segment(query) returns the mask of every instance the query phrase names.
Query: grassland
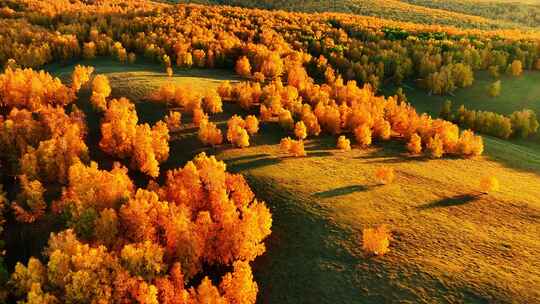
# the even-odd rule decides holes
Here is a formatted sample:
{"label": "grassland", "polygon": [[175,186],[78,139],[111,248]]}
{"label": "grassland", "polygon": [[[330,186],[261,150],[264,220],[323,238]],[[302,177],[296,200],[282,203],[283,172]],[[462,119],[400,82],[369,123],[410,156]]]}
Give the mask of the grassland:
{"label": "grassland", "polygon": [[[336,139],[325,136],[307,141],[308,157],[292,158],[279,153],[278,142],[286,134],[273,124],[264,124],[259,134],[252,139],[252,148],[234,149],[227,145],[213,149],[203,148],[196,138],[196,130],[186,116],[184,128],[173,135],[169,160],[163,168],[179,167],[199,152],[206,151],[225,161],[229,170],[245,174],[257,196],[265,200],[273,212],[273,233],[267,241],[267,253],[254,262],[255,277],[260,286],[259,303],[387,303],[391,302],[420,303],[453,303],[532,302],[540,297],[540,266],[537,261],[540,248],[540,150],[495,139],[486,139],[487,154],[480,158],[431,160],[407,156],[402,143],[377,143],[370,149],[356,148],[349,152],[339,152],[334,149]],[[150,121],[165,113],[163,107],[144,101],[144,96],[162,83],[169,81],[187,84],[202,91],[214,87],[223,79],[235,80],[233,75],[220,71],[179,71],[173,78],[167,78],[159,67],[143,64],[130,66],[102,60],[83,63],[96,66],[97,72],[107,74],[111,80],[114,96],[126,95],[136,102],[140,119]],[[361,251],[361,229],[387,223],[394,233],[390,252],[381,258],[367,258]],[[478,192],[478,180],[485,175],[497,176],[503,186],[499,192],[487,196]],[[382,165],[394,168],[398,177],[393,184],[381,186],[373,178],[374,170]],[[226,105],[224,114],[211,117],[222,126],[231,113],[246,114],[233,105]],[[53,66],[48,69],[58,75],[67,76],[73,66]],[[91,137],[99,136],[96,119],[90,126]],[[87,93],[83,92],[81,98],[83,104]]]}
{"label": "grassland", "polygon": [[[486,71],[476,72],[474,84],[470,87],[456,90],[453,95],[442,96],[436,95],[431,95],[422,90],[417,88],[411,84],[402,86],[408,98],[419,111],[426,112],[434,115],[438,115],[444,101],[451,100],[455,106],[464,105],[468,108],[478,110],[493,111],[502,114],[510,114],[518,109],[529,108],[540,114],[540,72],[534,71],[526,71],[523,75],[518,77],[504,76],[500,78],[502,84],[502,88],[500,96],[494,97],[490,97],[488,93],[488,86],[497,80],[489,76]],[[390,95],[394,93],[397,88],[390,86],[383,89],[384,95]]]}

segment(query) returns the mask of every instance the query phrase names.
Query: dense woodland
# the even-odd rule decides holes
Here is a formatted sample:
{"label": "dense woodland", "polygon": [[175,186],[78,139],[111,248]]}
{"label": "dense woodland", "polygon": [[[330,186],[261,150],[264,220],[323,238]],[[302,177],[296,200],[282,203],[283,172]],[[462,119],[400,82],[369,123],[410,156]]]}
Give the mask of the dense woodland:
{"label": "dense woodland", "polygon": [[522,0],[469,0],[461,1],[453,0],[447,1],[441,0],[437,1],[425,0],[333,0],[329,1],[317,0],[310,0],[306,1],[296,0],[291,1],[283,0],[256,1],[248,0],[167,0],[173,3],[192,3],[222,5],[231,5],[252,8],[277,9],[294,11],[313,12],[339,12],[371,16],[400,21],[410,21],[418,23],[450,25],[459,27],[488,29],[507,28],[538,28],[540,24],[540,5],[534,1]]}
{"label": "dense woodland", "polygon": [[[201,142],[210,146],[229,144],[240,148],[250,146],[250,138],[259,131],[259,123],[278,124],[294,138],[284,137],[279,145],[285,155],[304,156],[304,139],[325,133],[335,135],[339,149],[362,148],[381,140],[401,141],[412,155],[473,157],[483,154],[483,139],[469,130],[461,130],[453,122],[418,113],[401,95],[380,97],[377,90],[385,83],[413,82],[433,94],[447,94],[473,83],[475,71],[488,69],[516,75],[524,70],[540,70],[540,46],[537,33],[508,30],[481,31],[413,24],[352,15],[326,13],[314,14],[276,12],[221,6],[177,5],[140,1],[0,0],[0,63],[5,67],[0,77],[0,164],[4,194],[1,200],[9,229],[53,219],[63,228],[51,235],[41,257],[33,257],[3,271],[3,299],[25,303],[255,303],[258,288],[248,264],[265,251],[264,239],[271,233],[271,213],[263,202],[256,199],[242,175],[227,173],[225,164],[203,153],[181,168],[163,172],[159,165],[168,159],[170,135],[181,125],[183,115],[191,116]],[[167,84],[158,89],[148,100],[170,107],[169,115],[153,125],[140,122],[134,104],[126,98],[111,95],[111,85],[104,75],[94,75],[93,67],[77,66],[68,84],[38,69],[49,62],[65,63],[108,55],[126,64],[141,60],[161,63],[164,73],[172,74],[174,69],[217,68],[233,70],[245,80],[234,84],[224,82],[217,91],[201,96],[184,87]],[[115,164],[110,168],[90,158],[87,115],[100,117],[98,148]],[[502,138],[517,133],[526,137],[538,128],[535,117],[527,112],[513,114]],[[222,111],[222,102],[231,102],[258,115],[232,116],[223,132],[208,117]],[[499,117],[465,118],[467,109],[460,109],[454,119],[452,107],[444,117],[478,131]],[[90,110],[83,111],[76,105],[81,89],[91,90]],[[380,177],[385,183],[393,173],[381,171]],[[143,184],[132,181],[133,173],[143,176]]]}

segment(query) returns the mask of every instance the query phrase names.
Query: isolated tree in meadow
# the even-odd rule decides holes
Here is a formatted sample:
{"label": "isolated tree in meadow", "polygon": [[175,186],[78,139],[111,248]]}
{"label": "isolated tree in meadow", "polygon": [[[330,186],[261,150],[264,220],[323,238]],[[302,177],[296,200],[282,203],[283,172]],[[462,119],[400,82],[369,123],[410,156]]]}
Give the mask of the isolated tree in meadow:
{"label": "isolated tree in meadow", "polygon": [[493,176],[486,176],[480,179],[480,189],[482,193],[488,194],[494,192],[499,191],[500,186],[499,182],[497,178]]}
{"label": "isolated tree in meadow", "polygon": [[386,225],[382,225],[375,228],[367,228],[363,229],[362,238],[362,248],[366,254],[378,256],[386,254],[389,250],[391,235]]}
{"label": "isolated tree in meadow", "polygon": [[338,137],[337,144],[337,148],[343,151],[349,151],[351,150],[351,146],[349,138],[348,140],[345,135],[342,135]]}
{"label": "isolated tree in meadow", "polygon": [[453,121],[452,102],[451,100],[446,100],[443,104],[439,116],[441,118],[449,121]]}
{"label": "isolated tree in meadow", "polygon": [[500,95],[501,91],[501,80],[498,80],[489,85],[488,90],[489,95],[492,97],[496,97]]}
{"label": "isolated tree in meadow", "polygon": [[395,178],[395,174],[393,168],[385,167],[379,167],[375,172],[375,177],[379,183],[384,184],[389,184],[393,182]]}
{"label": "isolated tree in meadow", "polygon": [[236,73],[242,77],[247,78],[251,77],[251,65],[249,60],[246,56],[242,56],[237,60],[235,68]]}
{"label": "isolated tree in meadow", "polygon": [[304,144],[303,140],[294,140],[289,137],[287,137],[280,140],[280,150],[284,153],[291,154],[296,157],[306,156],[307,154],[304,148]]}

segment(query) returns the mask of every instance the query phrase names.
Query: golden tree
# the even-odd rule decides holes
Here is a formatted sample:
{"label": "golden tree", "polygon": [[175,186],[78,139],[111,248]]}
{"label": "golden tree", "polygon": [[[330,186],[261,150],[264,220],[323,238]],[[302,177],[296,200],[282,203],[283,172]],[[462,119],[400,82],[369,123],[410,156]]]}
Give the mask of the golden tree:
{"label": "golden tree", "polygon": [[354,132],[356,140],[361,146],[365,147],[371,145],[372,139],[372,133],[370,127],[366,124],[362,124],[355,129]]}
{"label": "golden tree", "polygon": [[257,133],[259,130],[259,122],[256,116],[252,115],[248,115],[245,119],[245,128],[249,135],[253,135]]}
{"label": "golden tree", "polygon": [[412,154],[416,155],[421,153],[422,151],[422,144],[421,137],[416,133],[414,133],[407,144],[407,150]]}
{"label": "golden tree", "polygon": [[338,137],[337,144],[337,148],[343,151],[350,151],[351,149],[350,140],[345,137],[347,136],[342,135]]}
{"label": "golden tree", "polygon": [[251,77],[251,67],[249,59],[245,56],[242,56],[237,60],[235,68],[236,73],[242,77],[247,78]]}
{"label": "golden tree", "polygon": [[480,189],[483,193],[488,194],[490,193],[499,191],[500,186],[499,182],[497,178],[493,176],[486,176],[480,179]]}
{"label": "golden tree", "polygon": [[384,184],[389,184],[393,182],[395,178],[394,168],[384,167],[379,167],[375,172],[375,177],[379,183]]}
{"label": "golden tree", "polygon": [[210,122],[206,119],[200,123],[198,134],[198,137],[201,142],[206,145],[216,146],[221,144],[223,140],[222,132],[214,123]]}
{"label": "golden tree", "polygon": [[107,102],[106,98],[111,94],[111,89],[108,78],[104,75],[97,75],[94,79],[92,83],[92,95],[90,100],[92,104],[97,110],[104,111],[107,109]]}
{"label": "golden tree", "polygon": [[362,240],[363,249],[367,254],[374,255],[378,256],[386,254],[389,250],[390,241],[391,237],[390,232],[386,225],[382,225],[375,228],[367,228],[363,229]]}
{"label": "golden tree", "polygon": [[294,133],[297,139],[302,140],[303,140],[307,138],[307,130],[306,125],[302,122],[304,121],[300,121],[295,124]]}

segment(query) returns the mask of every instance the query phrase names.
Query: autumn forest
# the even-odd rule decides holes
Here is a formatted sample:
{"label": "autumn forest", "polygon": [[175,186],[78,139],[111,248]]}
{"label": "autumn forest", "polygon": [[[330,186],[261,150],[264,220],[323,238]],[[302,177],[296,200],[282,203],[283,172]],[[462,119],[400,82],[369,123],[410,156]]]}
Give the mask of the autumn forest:
{"label": "autumn forest", "polygon": [[540,141],[538,115],[540,105],[540,7],[526,1],[338,1],[325,7],[324,1],[265,1],[223,1],[77,0],[0,0],[0,303],[38,304],[75,303],[138,303],[142,304],[225,303],[531,303],[539,299],[540,269],[537,252],[540,248]]}

